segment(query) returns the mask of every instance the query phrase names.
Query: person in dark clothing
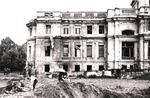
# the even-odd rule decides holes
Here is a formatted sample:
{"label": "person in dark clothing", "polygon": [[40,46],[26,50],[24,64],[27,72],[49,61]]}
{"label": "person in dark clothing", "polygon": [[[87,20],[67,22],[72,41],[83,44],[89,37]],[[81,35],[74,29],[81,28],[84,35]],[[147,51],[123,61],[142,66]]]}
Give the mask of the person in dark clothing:
{"label": "person in dark clothing", "polygon": [[63,78],[63,73],[61,72],[59,72],[58,79],[60,81],[64,81]]}
{"label": "person in dark clothing", "polygon": [[38,81],[36,78],[33,82],[33,90],[34,90]]}

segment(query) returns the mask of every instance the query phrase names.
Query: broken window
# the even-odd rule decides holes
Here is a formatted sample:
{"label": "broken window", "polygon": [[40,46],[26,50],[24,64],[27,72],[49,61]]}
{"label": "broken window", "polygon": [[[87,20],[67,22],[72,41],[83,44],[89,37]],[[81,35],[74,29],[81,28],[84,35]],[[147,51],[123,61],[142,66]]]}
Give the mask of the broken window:
{"label": "broken window", "polygon": [[50,70],[50,66],[47,64],[45,64],[45,72],[49,72]]}
{"label": "broken window", "polygon": [[45,46],[45,56],[50,56],[50,44],[49,46]]}
{"label": "broken window", "polygon": [[104,65],[99,65],[99,71],[105,70],[104,69]]}
{"label": "broken window", "polygon": [[99,34],[104,34],[104,26],[99,26]]}
{"label": "broken window", "polygon": [[123,32],[122,30],[122,35],[134,35],[134,31],[132,30],[124,30]]}
{"label": "broken window", "polygon": [[87,71],[92,71],[92,65],[87,65]]}
{"label": "broken window", "polygon": [[99,45],[99,57],[104,57],[104,45]]}
{"label": "broken window", "polygon": [[75,65],[75,71],[78,71],[76,72],[80,71],[80,65]]}
{"label": "broken window", "polygon": [[64,34],[69,34],[69,27],[64,27]]}
{"label": "broken window", "polygon": [[87,26],[87,34],[92,34],[92,25],[88,25],[90,26]]}
{"label": "broken window", "polygon": [[87,57],[92,57],[92,45],[87,45]]}
{"label": "broken window", "polygon": [[51,25],[46,25],[46,34],[50,34],[51,32]]}
{"label": "broken window", "polygon": [[150,41],[148,41],[148,57],[150,60]]}
{"label": "broken window", "polygon": [[75,29],[75,34],[80,34],[80,28],[78,27],[76,28]]}
{"label": "broken window", "polygon": [[133,59],[134,57],[134,42],[122,42],[122,58],[125,59]]}
{"label": "broken window", "polygon": [[80,50],[81,45],[75,45],[75,57],[81,57],[81,48]]}
{"label": "broken window", "polygon": [[67,56],[68,58],[69,54],[69,46],[68,45],[64,45],[63,48],[63,56]]}

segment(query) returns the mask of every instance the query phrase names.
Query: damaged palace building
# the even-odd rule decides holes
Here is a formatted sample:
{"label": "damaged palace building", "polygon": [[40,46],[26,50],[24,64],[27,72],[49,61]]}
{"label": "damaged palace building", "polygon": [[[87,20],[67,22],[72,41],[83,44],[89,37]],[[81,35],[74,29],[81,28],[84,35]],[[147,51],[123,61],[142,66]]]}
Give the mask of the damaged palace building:
{"label": "damaged palace building", "polygon": [[137,67],[141,69],[148,69],[150,66],[150,9],[149,0],[133,0],[131,4],[132,8],[122,8],[108,9],[107,12],[64,12],[54,11],[50,12],[46,11],[41,11],[37,12],[37,18],[30,21],[27,25],[29,32],[29,37],[27,40],[27,64],[33,64],[37,70],[41,73],[52,71],[62,68],[68,72],[93,71],[105,70],[110,69],[133,69]]}

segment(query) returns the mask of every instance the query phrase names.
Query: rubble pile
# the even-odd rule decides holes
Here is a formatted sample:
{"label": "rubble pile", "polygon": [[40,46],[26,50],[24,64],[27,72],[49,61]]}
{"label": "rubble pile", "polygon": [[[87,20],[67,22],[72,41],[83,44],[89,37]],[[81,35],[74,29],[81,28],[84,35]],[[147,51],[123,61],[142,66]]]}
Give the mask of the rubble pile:
{"label": "rubble pile", "polygon": [[[63,81],[59,82],[58,80],[54,79],[39,79],[38,85],[37,86],[35,90],[31,90],[30,85],[30,80],[24,80],[26,81],[20,80],[13,80],[9,81],[7,87],[3,90],[5,94],[2,98],[150,98],[150,88],[143,89],[136,87],[138,86],[128,88],[123,85],[117,84],[119,85],[108,85],[109,83],[103,87],[98,83],[104,82],[102,84],[106,83],[104,81],[106,80],[101,80],[101,82],[100,82],[97,80],[92,80],[92,82],[91,82],[87,80],[84,82],[86,80],[79,80],[82,81],[82,82],[73,81]],[[97,84],[93,81],[98,81]],[[128,83],[132,80],[128,80],[126,81],[130,81],[126,83]],[[109,79],[107,81],[113,81],[111,80]],[[114,81],[116,82],[118,80],[113,80]],[[125,80],[124,83],[126,84]],[[138,83],[140,83],[139,80]],[[133,80],[132,82],[134,82]],[[99,84],[99,87],[98,85]]]}
{"label": "rubble pile", "polygon": [[13,94],[19,92],[24,92],[29,91],[29,87],[27,87],[27,83],[26,85],[23,80],[15,79],[11,79],[13,80],[8,81],[7,85],[4,90],[3,90],[5,94]]}
{"label": "rubble pile", "polygon": [[[35,96],[39,98],[150,98],[150,96],[146,95],[145,91],[141,91],[135,88],[133,88],[132,92],[124,93],[120,93],[109,90],[96,87],[95,85],[87,85],[83,83],[73,83],[75,82],[71,83],[61,82],[56,86],[55,84],[55,86],[51,84],[50,84],[43,86],[39,87],[34,93]],[[120,89],[120,90],[124,88],[120,87],[116,87],[116,89]],[[146,91],[149,92],[146,94],[150,94],[150,92]]]}

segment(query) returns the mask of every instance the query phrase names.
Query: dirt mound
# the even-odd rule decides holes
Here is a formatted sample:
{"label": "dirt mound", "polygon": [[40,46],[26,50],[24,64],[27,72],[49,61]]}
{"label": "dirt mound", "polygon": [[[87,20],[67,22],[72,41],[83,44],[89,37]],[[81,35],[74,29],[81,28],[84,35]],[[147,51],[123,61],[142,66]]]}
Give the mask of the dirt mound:
{"label": "dirt mound", "polygon": [[[74,83],[58,82],[58,84],[57,85],[53,85],[51,84],[45,85],[40,87],[35,90],[34,95],[39,98],[145,98],[149,98],[150,96],[148,97],[146,97],[148,96],[143,94],[145,94],[143,90],[143,92],[138,90],[138,89],[135,88],[131,91],[133,92],[125,93],[119,93],[104,89],[96,87],[95,85],[87,85],[83,83],[77,82],[79,83]],[[116,88],[119,89],[123,89],[120,87]]]}

